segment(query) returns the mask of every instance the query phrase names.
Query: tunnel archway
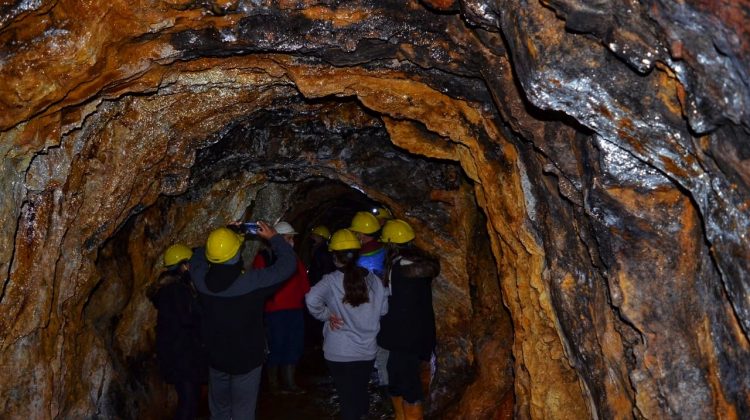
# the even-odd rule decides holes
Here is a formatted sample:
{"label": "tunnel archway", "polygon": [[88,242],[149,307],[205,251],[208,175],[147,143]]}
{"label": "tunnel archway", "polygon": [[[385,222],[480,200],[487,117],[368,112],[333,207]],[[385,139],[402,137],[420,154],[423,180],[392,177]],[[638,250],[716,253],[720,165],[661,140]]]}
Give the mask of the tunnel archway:
{"label": "tunnel archway", "polygon": [[[101,342],[111,364],[122,370],[112,378],[105,400],[116,401],[128,393],[132,404],[118,407],[126,417],[149,411],[170,410],[161,401],[170,400],[170,389],[161,384],[153,358],[153,312],[144,293],[161,269],[160,256],[166,246],[177,241],[199,247],[209,230],[236,219],[287,220],[304,233],[322,221],[334,229],[348,226],[355,212],[385,205],[416,228],[418,245],[439,256],[446,272],[433,285],[440,340],[430,408],[433,415],[449,411],[462,397],[455,389],[468,386],[479,374],[476,361],[485,345],[493,348],[495,392],[503,397],[512,392],[512,331],[507,310],[499,303],[502,299],[490,241],[483,228],[487,221],[473,194],[472,182],[453,161],[423,157],[393,145],[379,116],[361,108],[357,101],[318,100],[305,104],[295,99],[294,108],[262,109],[229,122],[209,146],[197,150],[184,191],[174,195],[161,195],[151,204],[137,207],[102,246],[96,261],[98,280],[85,306],[86,321],[95,327],[95,339]],[[250,263],[261,242],[250,240],[242,252],[245,262]],[[319,156],[340,160],[337,172],[315,160]],[[451,226],[475,227],[463,237],[452,237]],[[307,147],[316,155],[302,160]],[[353,113],[358,115],[353,126],[348,119]],[[324,122],[339,121],[339,125],[326,127]],[[304,240],[296,248],[303,256]],[[309,107],[315,108],[315,112],[298,112]],[[446,230],[436,230],[429,226],[443,226]]]}

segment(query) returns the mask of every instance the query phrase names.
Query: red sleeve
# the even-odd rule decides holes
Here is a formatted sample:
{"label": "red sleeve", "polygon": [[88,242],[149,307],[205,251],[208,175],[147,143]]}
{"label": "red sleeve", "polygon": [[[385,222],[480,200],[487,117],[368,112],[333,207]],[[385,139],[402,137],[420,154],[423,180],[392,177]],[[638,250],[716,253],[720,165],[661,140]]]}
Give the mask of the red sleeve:
{"label": "red sleeve", "polygon": [[263,257],[260,252],[256,253],[256,254],[252,263],[252,268],[255,269],[262,269],[266,267],[266,263],[264,258]]}

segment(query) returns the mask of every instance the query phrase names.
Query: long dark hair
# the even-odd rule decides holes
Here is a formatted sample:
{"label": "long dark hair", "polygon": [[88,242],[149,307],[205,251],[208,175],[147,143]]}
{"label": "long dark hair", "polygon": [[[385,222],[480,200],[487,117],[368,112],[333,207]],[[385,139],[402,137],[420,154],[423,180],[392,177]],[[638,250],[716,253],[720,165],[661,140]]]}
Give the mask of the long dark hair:
{"label": "long dark hair", "polygon": [[359,250],[344,250],[340,251],[334,251],[334,257],[339,269],[344,275],[343,283],[345,295],[342,301],[349,304],[354,307],[358,306],[369,301],[368,287],[365,278],[367,271],[356,265],[359,255]]}

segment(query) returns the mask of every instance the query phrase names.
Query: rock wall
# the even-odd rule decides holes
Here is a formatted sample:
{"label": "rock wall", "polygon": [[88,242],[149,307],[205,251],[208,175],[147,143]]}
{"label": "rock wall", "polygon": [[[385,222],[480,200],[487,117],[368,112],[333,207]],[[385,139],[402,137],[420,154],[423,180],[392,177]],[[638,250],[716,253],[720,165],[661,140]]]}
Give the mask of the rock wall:
{"label": "rock wall", "polygon": [[2,211],[0,215],[0,364],[2,371],[0,411],[19,418],[126,416],[148,413],[155,406],[145,395],[128,405],[121,396],[141,384],[154,387],[155,380],[131,375],[149,349],[152,314],[141,292],[155,274],[161,249],[177,240],[198,244],[211,228],[244,215],[265,183],[327,179],[356,187],[416,225],[422,246],[440,254],[445,269],[436,291],[443,372],[433,394],[435,416],[494,418],[513,400],[517,418],[737,418],[750,411],[749,367],[750,290],[750,182],[747,3],[698,1],[607,4],[591,1],[489,2],[485,1],[363,2],[338,3],[249,1],[60,2],[11,2],[0,8],[0,134]]}

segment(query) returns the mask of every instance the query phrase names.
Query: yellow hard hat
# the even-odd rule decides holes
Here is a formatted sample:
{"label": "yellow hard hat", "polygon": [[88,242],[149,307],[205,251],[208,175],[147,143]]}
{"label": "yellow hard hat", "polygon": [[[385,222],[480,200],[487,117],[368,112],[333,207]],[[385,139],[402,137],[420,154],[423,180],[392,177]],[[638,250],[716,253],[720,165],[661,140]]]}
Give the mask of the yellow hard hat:
{"label": "yellow hard hat", "polygon": [[331,238],[331,234],[329,230],[326,226],[320,225],[315,227],[314,227],[311,232],[312,233],[324,238],[324,239],[328,240]]}
{"label": "yellow hard hat", "polygon": [[360,249],[361,247],[360,242],[354,233],[348,229],[340,229],[333,234],[330,241],[329,246],[329,250],[333,251],[337,251],[355,249]]}
{"label": "yellow hard hat", "polygon": [[189,260],[192,256],[192,251],[190,248],[183,244],[178,243],[171,246],[165,251],[163,259],[164,265],[167,267],[175,265],[185,260]]}
{"label": "yellow hard hat", "polygon": [[391,220],[388,220],[383,227],[383,229],[380,240],[382,242],[387,242],[401,244],[408,242],[415,238],[415,234],[411,226],[406,222],[399,219],[395,219]]}
{"label": "yellow hard hat", "polygon": [[206,244],[206,258],[213,263],[222,263],[230,260],[237,254],[243,242],[243,237],[237,233],[225,227],[221,227],[211,232],[208,237]]}
{"label": "yellow hard hat", "polygon": [[376,207],[371,210],[371,211],[374,216],[379,220],[383,220],[384,219],[386,220],[393,219],[393,215],[392,214],[387,208],[383,207]]}
{"label": "yellow hard hat", "polygon": [[370,234],[376,232],[380,229],[380,224],[376,217],[370,212],[361,211],[356,213],[349,228],[352,231],[364,234]]}

